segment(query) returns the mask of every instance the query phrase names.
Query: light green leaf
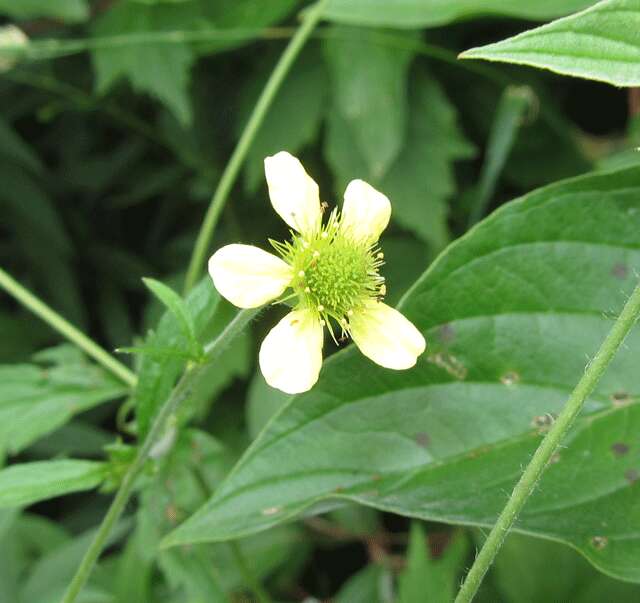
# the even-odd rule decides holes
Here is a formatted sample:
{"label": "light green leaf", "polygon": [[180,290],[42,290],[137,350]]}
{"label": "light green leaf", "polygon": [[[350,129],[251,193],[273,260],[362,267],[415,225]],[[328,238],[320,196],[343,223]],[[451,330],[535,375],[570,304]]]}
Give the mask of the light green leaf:
{"label": "light green leaf", "polygon": [[496,43],[470,49],[462,54],[461,58],[473,58],[527,65],[550,70],[557,73],[605,82],[617,86],[640,86],[640,41],[638,34],[640,23],[640,0],[604,0],[594,6],[578,13]]}
{"label": "light green leaf", "polygon": [[432,559],[429,551],[428,544],[423,527],[419,522],[412,522],[406,568],[399,576],[399,598],[398,603],[413,603],[423,600],[433,603],[449,603],[454,600],[468,547],[468,542],[464,533],[454,533],[439,559]]}
{"label": "light green leaf", "polygon": [[100,462],[75,460],[53,460],[49,461],[41,461],[12,465],[0,471],[0,508],[9,508],[29,505],[44,500],[73,492],[82,491],[94,488],[102,482],[105,475],[105,464]]}
{"label": "light green leaf", "polygon": [[592,4],[594,0],[413,0],[329,0],[325,13],[326,18],[337,22],[363,26],[384,26],[402,28],[436,27],[458,20],[481,16],[498,15],[536,20],[542,20],[565,15]]}
{"label": "light green leaf", "polygon": [[335,112],[340,116],[348,131],[344,136],[353,136],[355,145],[366,164],[371,175],[376,178],[382,177],[399,153],[406,135],[408,110],[407,87],[408,70],[413,54],[412,49],[393,47],[379,43],[378,37],[384,37],[384,32],[337,26],[331,29],[325,44],[325,54],[329,68]]}
{"label": "light green leaf", "polygon": [[[185,43],[178,42],[170,44],[153,44],[145,43],[119,48],[94,49],[92,53],[96,74],[96,89],[99,94],[104,94],[122,77],[126,77],[136,91],[147,93],[167,105],[183,125],[188,125],[192,119],[192,110],[189,95],[190,73],[195,57],[191,47]],[[177,3],[146,4],[125,1],[116,3],[98,22],[94,31],[95,36],[109,36],[181,29],[193,29],[199,18],[199,6],[193,2]]]}
{"label": "light green leaf", "polygon": [[[425,335],[429,348],[413,370],[398,373],[375,366],[353,347],[328,359],[315,389],[292,399],[270,422],[205,506],[167,537],[166,546],[236,538],[292,519],[318,502],[343,498],[404,515],[456,524],[492,525],[528,458],[542,438],[539,432],[566,400],[632,290],[640,267],[640,168],[611,173],[590,175],[545,187],[501,208],[443,253],[402,300],[399,308]],[[640,581],[640,507],[636,504],[640,448],[632,436],[640,427],[640,374],[637,369],[640,331],[636,328],[587,403],[585,411],[518,520],[515,529],[572,544],[602,570],[628,580]]]}
{"label": "light green leaf", "polygon": [[39,354],[36,358],[39,364],[0,365],[0,448],[4,448],[14,455],[46,434],[54,431],[68,422],[75,414],[124,395],[127,391],[123,384],[101,368],[91,363],[76,349],[71,346],[59,346],[56,356]]}
{"label": "light green leaf", "polygon": [[356,147],[347,125],[337,112],[330,113],[325,153],[337,179],[336,187],[340,195],[350,178],[361,178],[370,182],[390,198],[393,210],[392,219],[413,232],[436,250],[440,250],[449,240],[447,221],[448,210],[446,203],[456,190],[453,166],[455,160],[467,158],[473,154],[473,148],[464,138],[457,123],[457,113],[437,81],[420,70],[413,79],[411,95],[408,135],[399,156],[383,178],[377,178],[371,174]]}
{"label": "light green leaf", "polygon": [[[134,396],[139,436],[144,437],[159,405],[165,400],[185,365],[186,359],[171,354],[157,355],[153,354],[143,354],[139,372],[138,384]],[[212,283],[210,278],[205,278],[190,292],[185,301],[188,314],[193,317],[195,331],[198,339],[204,341],[219,304],[220,298]],[[167,311],[161,318],[156,331],[149,334],[143,347],[163,350],[179,348],[183,340],[181,328],[175,316],[171,311]]]}
{"label": "light green leaf", "polygon": [[197,338],[196,333],[195,322],[188,309],[184,300],[173,290],[159,281],[149,278],[143,278],[142,280],[147,287],[167,308],[174,316],[182,333],[189,344],[190,353],[195,357],[202,355],[202,347]]}
{"label": "light green leaf", "polygon": [[89,9],[87,0],[0,0],[0,14],[5,14],[16,19],[27,19],[43,17],[58,19],[70,22],[85,21],[89,15]]}

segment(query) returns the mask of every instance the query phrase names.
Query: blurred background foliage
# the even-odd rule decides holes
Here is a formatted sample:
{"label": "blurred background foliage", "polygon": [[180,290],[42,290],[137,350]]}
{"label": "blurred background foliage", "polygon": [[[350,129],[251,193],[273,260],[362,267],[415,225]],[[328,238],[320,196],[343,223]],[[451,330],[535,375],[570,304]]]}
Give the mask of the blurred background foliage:
{"label": "blurred background foliage", "polygon": [[[0,14],[41,44],[40,55],[0,73],[0,264],[67,318],[109,349],[134,344],[158,321],[162,310],[141,285],[141,276],[154,276],[180,289],[195,237],[215,186],[265,82],[296,24],[303,3],[296,0],[0,0]],[[315,32],[288,75],[255,140],[216,232],[215,247],[235,240],[264,246],[267,236],[280,239],[287,233],[269,205],[263,174],[263,157],[283,149],[298,155],[320,185],[323,201],[338,203],[348,180],[361,177],[384,191],[393,201],[394,217],[384,240],[390,303],[394,303],[441,250],[496,206],[536,187],[588,171],[639,161],[630,150],[640,142],[637,93],[526,69],[458,61],[455,56],[465,48],[506,37],[531,25],[521,19],[546,20],[591,4],[586,1],[445,3],[438,9],[407,14],[381,2],[335,0],[329,4],[329,19]],[[256,345],[270,321],[262,321],[235,343],[216,370],[216,381],[191,414],[197,427],[182,433],[161,477],[142,484],[140,501],[119,525],[110,548],[80,600],[93,603],[112,602],[245,600],[251,583],[234,549],[223,543],[155,552],[159,538],[199,506],[283,400],[255,372]],[[478,534],[435,524],[422,524],[363,508],[345,507],[240,541],[242,557],[277,600],[300,601],[308,597],[340,601],[449,601],[473,553]],[[0,386],[0,451],[22,461],[72,454],[97,459],[125,421],[115,413],[125,391],[115,380],[66,345],[36,355],[60,338],[5,296],[0,299]],[[45,603],[59,598],[108,502],[108,497],[77,494],[19,511],[0,511],[0,602]],[[515,535],[509,540],[483,589],[482,601],[635,601],[640,590],[597,573],[580,556],[563,546]],[[19,403],[29,396],[49,401],[26,413]],[[222,326],[231,309],[221,302],[215,320]],[[10,379],[21,362],[20,393]]]}

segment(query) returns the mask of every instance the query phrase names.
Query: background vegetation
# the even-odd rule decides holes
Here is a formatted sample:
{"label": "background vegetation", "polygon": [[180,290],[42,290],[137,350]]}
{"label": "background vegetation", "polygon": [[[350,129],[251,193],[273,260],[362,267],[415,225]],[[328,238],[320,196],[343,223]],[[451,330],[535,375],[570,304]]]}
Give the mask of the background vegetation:
{"label": "background vegetation", "polygon": [[[466,2],[333,0],[288,72],[255,136],[221,213],[210,249],[238,241],[265,246],[267,237],[286,238],[286,228],[269,207],[262,158],[283,149],[299,156],[330,204],[339,203],[347,181],[361,177],[389,195],[395,212],[383,242],[390,304],[396,304],[429,266],[402,306],[428,337],[428,357],[415,372],[391,375],[347,351],[328,363],[317,390],[293,401],[266,386],[256,369],[257,346],[280,310],[269,309],[236,336],[203,371],[141,471],[134,497],[113,529],[106,551],[77,600],[89,603],[260,601],[449,601],[529,456],[578,379],[634,286],[640,265],[640,153],[640,97],[633,86],[627,89],[524,67],[457,59],[461,51],[505,38],[593,4],[588,0]],[[0,266],[105,349],[135,347],[117,357],[137,374],[114,370],[90,358],[6,294],[0,299],[0,456],[8,468],[0,472],[0,603],[60,601],[154,417],[187,364],[189,340],[179,316],[184,310],[194,338],[204,345],[224,331],[235,312],[204,278],[182,302],[140,280],[150,276],[181,292],[192,251],[212,196],[268,77],[309,7],[296,0],[0,0],[0,14],[28,35],[28,47],[8,46],[0,70]],[[554,462],[518,526],[522,533],[508,538],[477,599],[481,601],[632,601],[640,597],[640,534],[637,354],[640,336],[634,335],[587,403],[584,418]],[[617,85],[638,85],[638,41],[628,70],[604,65]],[[505,207],[464,236],[492,210],[523,194],[527,198]],[[640,19],[638,2],[626,3],[632,24]],[[264,430],[269,419],[287,403],[285,411]],[[221,483],[254,440],[230,478]]]}

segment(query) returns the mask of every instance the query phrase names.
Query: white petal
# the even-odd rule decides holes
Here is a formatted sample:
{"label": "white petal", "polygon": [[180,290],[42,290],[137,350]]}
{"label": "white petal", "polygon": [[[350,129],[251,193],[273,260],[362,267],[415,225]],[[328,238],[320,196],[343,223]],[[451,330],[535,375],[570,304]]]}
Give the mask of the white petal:
{"label": "white petal", "polygon": [[209,261],[208,268],[217,291],[233,304],[241,308],[253,308],[258,307],[280,296],[291,282],[292,276],[291,267],[281,259],[255,246],[236,244],[232,244],[224,247],[215,252]]}
{"label": "white petal", "polygon": [[366,309],[355,314],[350,321],[352,338],[364,355],[383,367],[399,370],[410,368],[415,365],[417,358],[424,352],[426,345],[424,338],[415,326],[398,311],[381,302],[372,301],[367,305]]}
{"label": "white petal", "polygon": [[323,329],[317,317],[307,310],[296,310],[289,313],[268,333],[260,348],[259,361],[262,374],[269,385],[289,394],[295,394],[307,391],[317,382],[322,363]]}
{"label": "white petal", "polygon": [[318,184],[307,174],[299,160],[286,152],[282,151],[271,157],[264,159],[265,171],[271,202],[275,210],[290,227],[305,235],[311,234],[317,230],[321,221],[321,213]]}
{"label": "white petal", "polygon": [[391,212],[391,204],[387,197],[362,180],[354,180],[349,183],[345,191],[342,213],[342,226],[354,234],[355,238],[376,241],[389,223]]}

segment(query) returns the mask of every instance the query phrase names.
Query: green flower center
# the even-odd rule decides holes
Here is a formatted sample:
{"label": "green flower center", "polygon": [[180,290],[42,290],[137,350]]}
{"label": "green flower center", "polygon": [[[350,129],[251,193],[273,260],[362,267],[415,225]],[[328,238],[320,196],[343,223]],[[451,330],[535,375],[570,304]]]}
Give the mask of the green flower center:
{"label": "green flower center", "polygon": [[386,292],[383,278],[378,274],[383,262],[383,255],[377,246],[354,238],[340,226],[340,215],[335,209],[331,214],[328,221],[319,231],[309,238],[293,233],[291,242],[282,243],[274,241],[270,242],[288,264],[293,267],[294,278],[292,283],[293,293],[298,299],[297,307],[313,310],[326,323],[333,334],[330,318],[337,323],[344,334],[349,332],[349,318],[361,309],[368,300],[382,298]]}

